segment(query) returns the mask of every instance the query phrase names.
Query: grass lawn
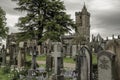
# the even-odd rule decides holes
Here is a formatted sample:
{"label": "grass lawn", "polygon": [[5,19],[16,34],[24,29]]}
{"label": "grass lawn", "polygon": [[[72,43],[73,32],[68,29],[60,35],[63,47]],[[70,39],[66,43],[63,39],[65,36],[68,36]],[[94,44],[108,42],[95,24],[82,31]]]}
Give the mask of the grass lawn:
{"label": "grass lawn", "polygon": [[72,59],[74,58],[67,57],[65,59],[64,57],[64,62],[67,63],[74,63],[76,62]]}
{"label": "grass lawn", "polygon": [[9,75],[9,74],[10,73],[6,74],[3,73],[1,67],[0,70],[0,80],[10,80],[9,76],[8,78]]}
{"label": "grass lawn", "polygon": [[92,54],[92,64],[97,64],[97,58],[96,54]]}
{"label": "grass lawn", "polygon": [[[46,56],[45,55],[43,56],[37,56],[37,61],[46,61]],[[27,62],[28,61],[32,60],[32,56],[31,55],[27,55],[26,60],[27,58]]]}
{"label": "grass lawn", "polygon": [[[76,62],[72,59],[74,58],[66,57],[64,59],[65,64],[66,63],[74,63]],[[92,64],[97,64],[97,58],[96,54],[92,54]],[[44,54],[43,56],[39,56],[37,57],[37,61],[46,61],[46,56]],[[27,57],[27,61],[30,61],[32,58],[29,54]]]}

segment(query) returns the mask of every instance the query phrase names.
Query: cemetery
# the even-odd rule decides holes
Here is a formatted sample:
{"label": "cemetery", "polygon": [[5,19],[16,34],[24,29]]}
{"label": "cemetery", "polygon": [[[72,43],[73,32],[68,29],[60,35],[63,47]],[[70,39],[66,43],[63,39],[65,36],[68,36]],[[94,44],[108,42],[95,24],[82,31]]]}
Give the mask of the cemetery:
{"label": "cemetery", "polygon": [[[85,4],[83,6],[82,10],[79,12],[75,12],[75,24],[73,25],[71,21],[65,13],[60,11],[56,12],[54,11],[60,10],[56,8],[57,6],[61,7],[59,5],[55,5],[56,3],[63,4],[57,0],[51,0],[55,7],[45,4],[44,3],[40,5],[47,6],[51,7],[51,9],[47,8],[44,12],[44,9],[40,8],[42,10],[37,12],[38,11],[32,12],[32,11],[36,10],[38,3],[41,3],[40,0],[35,0],[37,2],[34,2],[34,0],[30,0],[31,2],[25,2],[25,0],[20,0],[24,2],[17,1],[19,2],[17,3],[19,7],[16,9],[25,10],[23,9],[28,10],[27,17],[23,18],[25,17],[20,18],[17,26],[21,26],[24,30],[20,32],[15,33],[7,34],[6,40],[6,44],[3,44],[2,40],[0,40],[0,80],[120,80],[120,35],[118,35],[116,39],[114,35],[112,35],[112,39],[103,39],[99,34],[96,36],[92,35],[92,37],[90,37],[90,15],[91,15],[88,11]],[[67,30],[66,26],[75,26],[75,33],[73,34],[66,35],[64,34]],[[36,25],[41,27],[32,27]],[[29,5],[26,8],[25,5]],[[53,11],[54,15],[51,15]],[[33,14],[37,14],[38,15],[33,15]],[[64,20],[68,20],[69,21],[64,21]],[[61,27],[59,26],[63,26],[63,28]],[[34,8],[32,7],[35,6]],[[53,20],[56,19],[55,21]]]}

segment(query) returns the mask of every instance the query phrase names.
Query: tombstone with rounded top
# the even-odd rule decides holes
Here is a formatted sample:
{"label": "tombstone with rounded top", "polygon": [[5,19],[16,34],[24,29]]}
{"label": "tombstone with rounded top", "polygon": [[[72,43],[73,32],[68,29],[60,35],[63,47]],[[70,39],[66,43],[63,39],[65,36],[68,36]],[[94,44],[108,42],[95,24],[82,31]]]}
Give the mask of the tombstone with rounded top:
{"label": "tombstone with rounded top", "polygon": [[102,51],[98,53],[98,80],[115,80],[114,77],[114,71],[113,68],[114,70],[114,65],[115,57],[114,53],[113,53],[109,51]]}

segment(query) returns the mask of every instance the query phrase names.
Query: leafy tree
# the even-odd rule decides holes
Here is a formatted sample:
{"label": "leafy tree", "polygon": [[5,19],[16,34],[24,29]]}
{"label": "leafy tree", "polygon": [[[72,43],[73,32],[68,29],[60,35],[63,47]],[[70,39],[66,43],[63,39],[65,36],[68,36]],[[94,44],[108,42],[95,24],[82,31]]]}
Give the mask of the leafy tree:
{"label": "leafy tree", "polygon": [[4,39],[5,38],[6,38],[8,31],[8,27],[6,27],[6,22],[5,11],[3,11],[3,10],[0,6],[0,37]]}
{"label": "leafy tree", "polygon": [[58,0],[13,0],[11,1],[16,1],[18,6],[17,8],[14,8],[19,11],[23,12],[25,11],[26,13],[27,11],[26,16],[22,17],[20,17],[18,23],[17,22],[17,27],[20,27],[18,28],[27,34],[24,34],[24,38],[28,38],[31,39],[34,37],[32,36],[37,37],[37,38],[39,42],[38,44],[41,44],[41,42],[49,38],[49,39],[54,40],[60,40],[60,36],[64,34],[69,32],[71,29],[71,27],[74,28],[74,26],[73,22],[70,18],[70,16],[66,14],[65,9],[64,3],[62,1]]}

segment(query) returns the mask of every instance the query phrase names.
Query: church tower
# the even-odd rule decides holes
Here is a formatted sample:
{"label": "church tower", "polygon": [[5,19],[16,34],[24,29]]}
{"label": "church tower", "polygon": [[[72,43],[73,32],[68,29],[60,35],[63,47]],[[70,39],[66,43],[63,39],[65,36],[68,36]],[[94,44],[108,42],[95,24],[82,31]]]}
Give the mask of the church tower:
{"label": "church tower", "polygon": [[81,37],[85,37],[84,38],[87,44],[88,42],[89,44],[90,38],[90,13],[88,12],[86,7],[85,4],[84,5],[81,12],[77,12],[75,13],[76,19],[76,23],[77,29],[76,30],[76,34]]}

